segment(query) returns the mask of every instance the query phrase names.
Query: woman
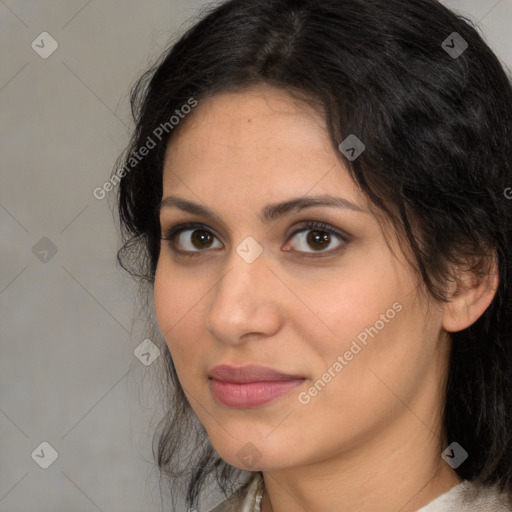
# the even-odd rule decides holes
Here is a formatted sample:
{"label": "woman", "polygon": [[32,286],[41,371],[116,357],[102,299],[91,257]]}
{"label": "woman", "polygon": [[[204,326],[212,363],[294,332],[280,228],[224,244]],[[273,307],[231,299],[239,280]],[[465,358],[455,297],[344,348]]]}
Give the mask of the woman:
{"label": "woman", "polygon": [[119,211],[125,244],[118,256],[122,266],[149,284],[164,362],[165,401],[170,404],[158,438],[158,466],[176,485],[183,484],[188,507],[198,507],[202,487],[213,476],[227,498],[214,511],[313,512],[512,511],[512,395],[511,205],[505,192],[512,183],[512,86],[501,64],[473,27],[434,0],[231,0],[210,9],[140,80],[131,94],[137,130],[120,164]]}

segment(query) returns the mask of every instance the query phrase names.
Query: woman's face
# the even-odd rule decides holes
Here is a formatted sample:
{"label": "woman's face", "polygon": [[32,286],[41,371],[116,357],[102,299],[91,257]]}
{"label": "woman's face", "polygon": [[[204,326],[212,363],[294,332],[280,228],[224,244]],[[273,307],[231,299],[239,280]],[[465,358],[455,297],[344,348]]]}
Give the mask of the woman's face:
{"label": "woman's face", "polygon": [[[427,302],[394,234],[387,242],[380,224],[368,208],[366,198],[350,178],[329,141],[321,115],[277,89],[267,86],[236,93],[220,94],[201,101],[169,145],[164,166],[163,201],[160,217],[163,236],[176,226],[188,223],[171,241],[162,241],[153,291],[157,321],[171,353],[183,390],[220,456],[233,465],[246,470],[269,470],[309,464],[337,456],[346,458],[380,446],[390,455],[398,444],[422,442],[436,427],[441,405],[449,341],[441,328],[443,309]],[[285,375],[279,377],[264,371],[238,372],[248,365],[264,366]],[[232,372],[219,369],[214,380],[211,372],[219,365],[230,365]],[[325,224],[307,228],[308,221]]]}

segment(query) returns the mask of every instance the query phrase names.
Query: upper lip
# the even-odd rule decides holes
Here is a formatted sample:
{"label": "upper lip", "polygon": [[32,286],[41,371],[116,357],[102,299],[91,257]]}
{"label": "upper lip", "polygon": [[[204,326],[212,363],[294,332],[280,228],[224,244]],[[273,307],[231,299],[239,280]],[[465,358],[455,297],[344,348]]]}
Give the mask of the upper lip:
{"label": "upper lip", "polygon": [[287,374],[278,371],[270,367],[257,365],[249,365],[237,367],[224,364],[214,367],[208,374],[210,378],[227,382],[236,383],[242,383],[266,381],[273,381],[297,379],[303,379],[303,376]]}

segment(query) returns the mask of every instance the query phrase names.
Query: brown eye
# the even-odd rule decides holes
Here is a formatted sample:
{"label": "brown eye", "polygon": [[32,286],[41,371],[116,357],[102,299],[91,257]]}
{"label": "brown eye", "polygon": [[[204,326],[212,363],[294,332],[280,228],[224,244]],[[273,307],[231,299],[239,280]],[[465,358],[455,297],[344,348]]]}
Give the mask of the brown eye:
{"label": "brown eye", "polygon": [[316,231],[310,231],[306,238],[307,243],[316,250],[321,250],[326,248],[329,244],[331,239],[330,235],[326,232]]}
{"label": "brown eye", "polygon": [[194,246],[199,249],[208,248],[211,244],[213,240],[213,236],[207,230],[201,230],[197,229],[199,230],[194,230],[191,237],[191,241]]}
{"label": "brown eye", "polygon": [[203,251],[207,249],[222,247],[222,243],[216,246],[214,244],[216,237],[211,231],[200,225],[189,224],[175,226],[166,236],[162,237],[163,240],[169,241],[176,252],[185,252],[195,253]]}
{"label": "brown eye", "polygon": [[[293,251],[296,252],[308,254],[315,256],[315,253],[320,253],[317,255],[329,255],[345,245],[349,241],[346,237],[330,228],[326,223],[310,222],[294,232],[291,238],[296,240]],[[334,243],[338,240],[338,244]]]}
{"label": "brown eye", "polygon": [[[212,248],[216,237],[209,231],[201,228],[197,229],[184,229],[177,233],[174,238],[176,244],[180,250],[185,251],[203,250]],[[222,247],[220,245],[216,247]]]}

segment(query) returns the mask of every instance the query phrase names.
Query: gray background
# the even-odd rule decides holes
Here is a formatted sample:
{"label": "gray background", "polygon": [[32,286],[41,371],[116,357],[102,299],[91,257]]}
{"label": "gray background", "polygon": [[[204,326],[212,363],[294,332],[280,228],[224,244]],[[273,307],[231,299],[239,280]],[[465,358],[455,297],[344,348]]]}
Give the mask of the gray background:
{"label": "gray background", "polygon": [[[182,33],[204,0],[153,0],[149,2],[130,0],[0,0],[0,149],[1,153],[0,196],[0,344],[0,511],[172,511],[166,494],[159,495],[158,474],[151,456],[151,438],[160,410],[148,382],[152,367],[143,365],[133,352],[145,337],[143,322],[134,322],[136,285],[115,267],[115,253],[119,242],[109,203],[93,198],[92,190],[106,182],[115,159],[127,144],[131,124],[127,91],[141,72],[158,56],[170,38]],[[456,0],[443,3],[477,21],[493,50],[512,69],[512,0]],[[43,32],[47,32],[59,43],[56,52],[43,60],[30,45]],[[34,450],[48,460],[50,452],[38,446],[45,440],[58,452],[58,458],[45,470],[31,456]],[[206,510],[221,499],[213,496]]]}

